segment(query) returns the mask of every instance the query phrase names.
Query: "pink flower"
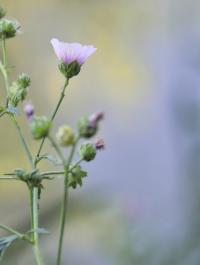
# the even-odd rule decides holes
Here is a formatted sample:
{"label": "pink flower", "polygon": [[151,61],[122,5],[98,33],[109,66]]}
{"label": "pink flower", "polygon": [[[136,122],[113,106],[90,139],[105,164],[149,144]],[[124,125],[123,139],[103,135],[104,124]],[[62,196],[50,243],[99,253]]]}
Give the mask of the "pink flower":
{"label": "pink flower", "polygon": [[89,116],[89,120],[90,126],[94,127],[98,126],[98,123],[102,120],[104,119],[104,112],[95,112],[97,113],[93,113],[93,114]]}
{"label": "pink flower", "polygon": [[103,139],[101,138],[97,138],[95,142],[95,146],[96,150],[104,150],[105,148],[105,143]]}
{"label": "pink flower", "polygon": [[75,61],[81,66],[86,60],[89,56],[93,54],[96,50],[92,45],[82,45],[78,43],[66,43],[62,42],[55,38],[54,37],[51,41],[51,43],[56,54],[59,60],[64,62],[67,65]]}
{"label": "pink flower", "polygon": [[28,119],[32,119],[32,118],[34,114],[34,107],[30,101],[28,102],[26,102],[23,107],[25,113]]}

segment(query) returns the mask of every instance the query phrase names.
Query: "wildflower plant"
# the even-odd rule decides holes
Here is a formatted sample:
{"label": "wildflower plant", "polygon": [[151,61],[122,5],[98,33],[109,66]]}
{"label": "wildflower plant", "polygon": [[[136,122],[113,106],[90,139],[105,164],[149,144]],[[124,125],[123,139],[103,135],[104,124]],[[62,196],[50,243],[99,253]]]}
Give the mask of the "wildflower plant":
{"label": "wildflower plant", "polygon": [[[61,265],[61,258],[68,198],[69,188],[75,189],[78,186],[82,186],[84,178],[87,176],[87,172],[82,168],[82,163],[94,160],[98,151],[104,149],[105,144],[103,140],[99,138],[94,141],[87,141],[97,134],[100,122],[104,117],[103,112],[94,113],[88,117],[84,116],[79,119],[77,123],[77,130],[75,131],[67,124],[62,125],[57,131],[55,137],[52,133],[52,130],[56,116],[65,96],[65,92],[71,78],[79,74],[84,63],[96,50],[93,46],[82,45],[78,43],[65,43],[53,38],[51,41],[52,46],[59,61],[59,69],[64,78],[64,83],[57,103],[50,117],[36,115],[35,108],[30,100],[27,100],[31,79],[27,74],[23,73],[15,80],[11,82],[10,78],[11,70],[7,60],[7,53],[6,44],[9,39],[15,37],[18,33],[20,26],[18,22],[6,19],[4,9],[0,7],[0,41],[2,45],[2,57],[0,61],[0,70],[4,78],[6,93],[5,103],[0,106],[0,117],[5,116],[13,121],[22,144],[30,165],[28,170],[21,165],[16,169],[11,169],[10,173],[2,174],[0,180],[17,180],[22,182],[26,185],[30,195],[30,229],[24,233],[19,232],[1,223],[0,228],[10,233],[7,237],[0,238],[0,257],[2,259],[7,248],[17,239],[23,240],[32,245],[35,258],[35,264],[40,265],[44,264],[39,244],[40,234],[45,234],[47,231],[39,226],[39,206],[40,200],[44,186],[43,180],[53,180],[61,176],[63,180],[63,192],[61,200],[60,229],[58,240],[58,247],[56,264]],[[31,134],[34,140],[38,142],[38,152],[34,155],[31,151],[18,121],[19,110],[20,104],[23,104],[23,108]],[[49,171],[41,171],[40,166],[40,161],[47,159],[53,164],[59,159],[61,170]],[[48,141],[55,150],[57,158],[43,152],[44,142]],[[62,148],[69,148],[69,157],[65,156]],[[79,155],[79,160],[74,162],[74,155],[77,151]],[[87,142],[79,143],[86,138]]]}

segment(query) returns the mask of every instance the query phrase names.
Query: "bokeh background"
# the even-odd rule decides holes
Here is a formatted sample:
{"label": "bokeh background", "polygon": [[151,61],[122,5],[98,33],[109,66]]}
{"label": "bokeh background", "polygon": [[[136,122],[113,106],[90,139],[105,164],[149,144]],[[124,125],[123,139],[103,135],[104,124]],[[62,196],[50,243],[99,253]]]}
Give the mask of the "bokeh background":
{"label": "bokeh background", "polygon": [[[75,128],[78,116],[100,110],[106,111],[106,118],[101,127],[99,134],[105,138],[107,149],[99,154],[95,162],[83,165],[89,172],[89,177],[85,179],[83,188],[71,192],[63,255],[63,264],[74,265],[84,264],[101,265],[200,265],[200,101],[200,4],[198,0],[100,0],[33,0],[4,0],[0,3],[7,9],[9,18],[16,18],[22,25],[22,34],[8,42],[9,64],[13,66],[12,79],[22,72],[26,72],[31,75],[32,81],[30,96],[38,114],[50,115],[59,95],[64,80],[57,68],[57,60],[49,42],[52,37],[57,37],[65,41],[92,44],[99,49],[86,63],[78,77],[72,79],[67,95],[55,123],[53,134],[62,123],[70,123]],[[56,180],[46,183],[40,203],[40,227],[44,227],[52,233],[41,236],[41,247],[48,265],[55,264],[58,232],[59,204],[63,181]],[[29,226],[28,194],[25,185],[17,182],[0,181],[0,222],[25,232]],[[0,174],[11,171],[16,167],[28,168],[28,164],[13,124],[5,118],[0,119]],[[23,242],[16,242],[6,253],[3,265],[33,265],[34,261],[31,248]],[[21,111],[19,119],[33,152],[37,151],[38,143],[31,140],[26,119]],[[3,82],[1,78],[0,94],[2,102],[4,94]],[[49,163],[41,163],[43,169],[49,168]],[[45,145],[46,150],[53,154],[52,149]],[[0,230],[2,236],[7,234]]]}

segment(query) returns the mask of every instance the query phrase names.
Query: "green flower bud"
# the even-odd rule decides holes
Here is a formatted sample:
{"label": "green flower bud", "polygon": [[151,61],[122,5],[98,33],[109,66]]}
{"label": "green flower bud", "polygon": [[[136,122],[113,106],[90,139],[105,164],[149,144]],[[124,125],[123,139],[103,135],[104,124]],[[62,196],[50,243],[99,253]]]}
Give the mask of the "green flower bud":
{"label": "green flower bud", "polygon": [[59,128],[57,134],[57,139],[59,144],[63,146],[68,146],[73,145],[75,141],[75,137],[72,129],[68,126],[63,126]]}
{"label": "green flower bud", "polygon": [[34,139],[40,139],[45,137],[49,135],[48,134],[52,124],[50,120],[47,117],[43,116],[37,117],[39,116],[34,116],[30,124],[30,128],[32,135]]}
{"label": "green flower bud", "polygon": [[16,21],[12,21],[7,19],[4,19],[0,20],[0,39],[6,39],[10,38],[15,37],[16,34],[19,27],[19,25]]}
{"label": "green flower bud", "polygon": [[1,7],[0,8],[0,19],[2,19],[6,14],[5,10]]}
{"label": "green flower bud", "polygon": [[62,74],[67,78],[68,78],[68,79],[73,77],[74,76],[78,75],[79,71],[80,73],[81,66],[75,61],[74,61],[69,64],[65,64],[67,63],[61,62],[59,65],[59,69]]}
{"label": "green flower bud", "polygon": [[23,73],[18,77],[17,81],[12,83],[11,87],[9,89],[8,95],[9,105],[16,107],[20,101],[22,101],[26,98],[28,90],[27,91],[27,87],[30,85],[30,77],[27,75]]}
{"label": "green flower bud", "polygon": [[84,143],[86,144],[82,144],[80,148],[79,153],[82,160],[83,158],[83,160],[88,162],[94,159],[96,155],[96,149],[94,145],[90,143]]}
{"label": "green flower bud", "polygon": [[31,81],[30,76],[24,73],[23,73],[18,77],[17,81],[18,85],[22,88],[26,88],[30,86]]}
{"label": "green flower bud", "polygon": [[82,186],[82,178],[86,177],[87,176],[87,172],[82,170],[80,165],[78,165],[70,171],[68,177],[68,187],[71,187],[75,189],[78,186],[76,185]]}
{"label": "green flower bud", "polygon": [[92,126],[88,118],[86,117],[81,117],[78,121],[77,125],[78,131],[80,136],[85,138],[89,138],[93,137],[96,133],[98,129],[98,125]]}

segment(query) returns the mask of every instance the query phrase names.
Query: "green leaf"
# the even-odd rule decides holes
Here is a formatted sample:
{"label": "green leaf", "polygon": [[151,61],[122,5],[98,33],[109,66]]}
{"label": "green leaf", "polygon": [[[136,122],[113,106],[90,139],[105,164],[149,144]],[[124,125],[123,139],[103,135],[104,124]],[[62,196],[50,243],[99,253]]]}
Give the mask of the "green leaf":
{"label": "green leaf", "polygon": [[6,250],[11,244],[12,243],[19,237],[15,235],[12,236],[4,237],[0,238],[0,260],[2,260],[3,256],[4,255]]}
{"label": "green leaf", "polygon": [[42,155],[44,156],[40,156],[38,159],[38,161],[41,161],[43,159],[47,160],[53,164],[54,166],[58,166],[62,165],[62,162],[55,157],[56,156],[50,155]]}

